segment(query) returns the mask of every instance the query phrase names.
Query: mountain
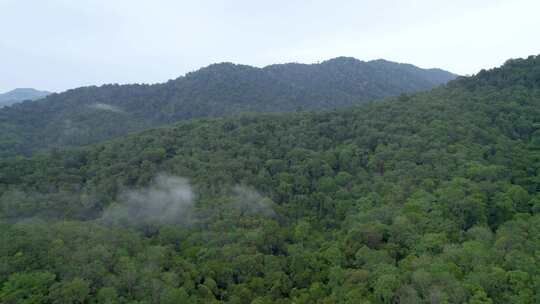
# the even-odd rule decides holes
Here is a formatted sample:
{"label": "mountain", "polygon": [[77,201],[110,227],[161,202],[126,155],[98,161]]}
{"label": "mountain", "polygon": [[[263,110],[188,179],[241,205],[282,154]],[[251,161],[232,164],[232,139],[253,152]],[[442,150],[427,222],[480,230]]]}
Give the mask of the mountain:
{"label": "mountain", "polygon": [[34,100],[46,97],[52,93],[45,91],[40,91],[35,89],[29,88],[18,88],[11,91],[1,94],[0,95],[0,108],[6,106],[26,100]]}
{"label": "mountain", "polygon": [[300,110],[327,109],[352,105],[365,101],[403,93],[427,90],[453,79],[457,76],[441,70],[424,70],[408,64],[402,64],[381,60],[365,62],[352,58],[340,57],[317,64],[281,64],[259,68],[229,63],[214,64],[165,83],[153,85],[106,85],[99,87],[84,87],[57,94],[53,94],[39,101],[24,103],[0,110],[0,125],[4,131],[0,133],[0,155],[29,154],[35,151],[55,147],[84,145],[120,136],[124,134],[191,118],[223,116],[243,112],[284,112]]}
{"label": "mountain", "polygon": [[59,302],[118,303],[360,303],[537,303],[540,298],[540,142],[540,56],[507,61],[502,67],[457,79],[432,91],[401,95],[342,109],[305,112],[244,114],[232,117],[193,120],[131,134],[111,141],[80,148],[60,149],[30,157],[0,159],[0,303],[14,303],[52,299]]}

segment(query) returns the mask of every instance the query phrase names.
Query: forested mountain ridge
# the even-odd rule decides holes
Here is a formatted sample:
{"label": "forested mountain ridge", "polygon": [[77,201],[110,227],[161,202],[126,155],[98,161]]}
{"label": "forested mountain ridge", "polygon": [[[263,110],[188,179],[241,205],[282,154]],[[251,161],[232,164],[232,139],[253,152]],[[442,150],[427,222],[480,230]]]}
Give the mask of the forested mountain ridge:
{"label": "forested mountain ridge", "polygon": [[0,156],[22,154],[28,155],[35,151],[60,146],[78,146],[116,137],[124,134],[191,118],[222,116],[243,112],[284,112],[302,109],[326,109],[352,105],[364,101],[407,92],[427,90],[453,79],[456,75],[437,69],[425,70],[409,65],[380,60],[365,62],[352,58],[341,57],[317,64],[282,64],[259,68],[229,63],[215,64],[162,84],[148,85],[106,85],[99,87],[85,87],[51,95],[40,101],[19,104],[0,110]]}
{"label": "forested mountain ridge", "polygon": [[8,92],[0,94],[0,108],[7,106],[26,100],[33,100],[45,97],[52,93],[45,91],[40,91],[35,89],[29,88],[18,88]]}
{"label": "forested mountain ridge", "polygon": [[527,89],[538,89],[540,86],[540,60],[539,56],[531,56],[526,59],[520,58],[508,60],[503,66],[489,70],[483,70],[471,77],[463,77],[453,82],[452,84],[457,87],[462,86],[468,89],[482,88],[489,89],[495,87],[499,88],[514,87],[523,87]]}
{"label": "forested mountain ridge", "polygon": [[0,303],[15,303],[29,299],[42,302],[151,303],[385,303],[540,303],[540,109],[539,56],[508,61],[500,68],[457,79],[446,86],[427,92],[402,95],[345,109],[295,113],[253,114],[182,122],[83,148],[0,160],[0,248]]}

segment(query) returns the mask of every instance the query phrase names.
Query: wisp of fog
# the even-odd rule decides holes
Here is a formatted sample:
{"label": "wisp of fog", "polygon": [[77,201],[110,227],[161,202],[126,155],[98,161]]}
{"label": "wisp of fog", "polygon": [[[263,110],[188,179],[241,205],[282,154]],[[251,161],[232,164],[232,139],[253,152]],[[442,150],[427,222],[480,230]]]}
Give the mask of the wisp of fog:
{"label": "wisp of fog", "polygon": [[122,113],[125,112],[121,109],[119,107],[103,103],[95,103],[88,106],[88,107],[93,109],[107,111],[118,113]]}
{"label": "wisp of fog", "polygon": [[193,210],[194,200],[194,194],[191,185],[187,179],[163,174],[159,174],[153,181],[149,187],[143,189],[127,191],[119,195],[120,204],[114,204],[104,211],[102,219],[105,223],[114,224],[131,224],[146,223],[175,224],[188,223]]}
{"label": "wisp of fog", "polygon": [[275,212],[273,208],[273,202],[268,198],[263,197],[255,190],[251,188],[244,186],[240,186],[238,185],[234,187],[235,200],[228,208],[233,208],[241,211],[241,215],[261,215],[267,217],[271,217],[275,215]]}

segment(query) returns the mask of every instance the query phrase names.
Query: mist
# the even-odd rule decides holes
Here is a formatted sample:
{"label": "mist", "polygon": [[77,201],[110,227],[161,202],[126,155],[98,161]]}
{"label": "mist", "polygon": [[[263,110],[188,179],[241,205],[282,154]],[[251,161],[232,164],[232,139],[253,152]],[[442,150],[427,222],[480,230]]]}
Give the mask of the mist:
{"label": "mist", "polygon": [[194,201],[194,192],[188,180],[184,178],[172,176],[164,174],[159,174],[153,181],[150,186],[139,190],[129,190],[119,195],[119,203],[115,203],[107,208],[104,213],[101,220],[108,224],[187,224],[191,222],[191,215],[193,211]]}
{"label": "mist", "polygon": [[235,195],[233,203],[227,206],[228,208],[232,208],[240,211],[240,215],[261,215],[267,217],[272,217],[276,215],[273,207],[273,203],[271,199],[264,197],[255,190],[246,186],[238,185],[234,187],[233,191]]}
{"label": "mist", "polygon": [[124,111],[118,107],[111,105],[103,103],[95,103],[88,106],[90,108],[98,110],[108,111],[116,113],[124,113]]}

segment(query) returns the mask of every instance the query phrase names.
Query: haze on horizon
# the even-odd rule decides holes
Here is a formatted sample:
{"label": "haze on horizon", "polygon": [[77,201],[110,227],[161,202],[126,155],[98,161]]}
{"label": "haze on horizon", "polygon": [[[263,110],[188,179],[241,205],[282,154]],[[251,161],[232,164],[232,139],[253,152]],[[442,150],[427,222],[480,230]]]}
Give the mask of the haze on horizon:
{"label": "haze on horizon", "polygon": [[532,0],[427,1],[339,1],[286,1],[280,0],[264,3],[244,0],[236,1],[184,1],[162,0],[155,1],[101,0],[80,1],[58,0],[0,0],[0,93],[19,87],[31,87],[43,90],[60,91],[75,87],[108,83],[150,83],[163,82],[212,63],[227,61],[258,66],[288,62],[312,63],[340,56],[350,56],[363,60],[384,59],[413,64],[423,68],[437,67],[459,74],[473,74],[484,68],[499,66],[507,59],[540,53],[540,40],[536,39],[540,21],[537,17],[540,2]]}

